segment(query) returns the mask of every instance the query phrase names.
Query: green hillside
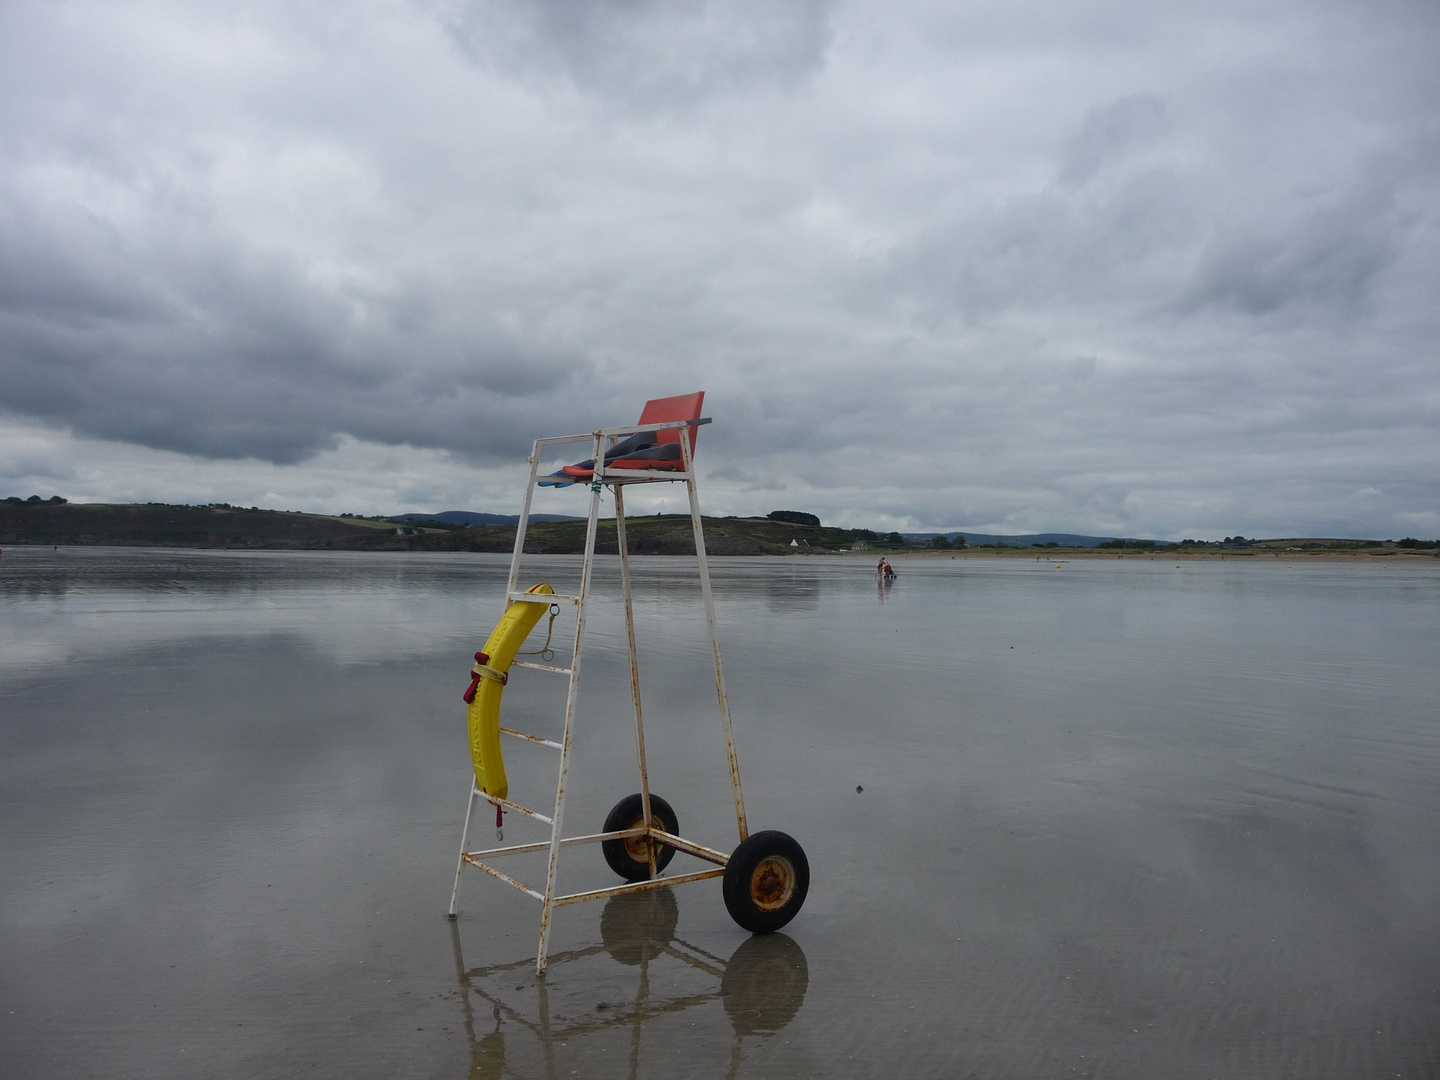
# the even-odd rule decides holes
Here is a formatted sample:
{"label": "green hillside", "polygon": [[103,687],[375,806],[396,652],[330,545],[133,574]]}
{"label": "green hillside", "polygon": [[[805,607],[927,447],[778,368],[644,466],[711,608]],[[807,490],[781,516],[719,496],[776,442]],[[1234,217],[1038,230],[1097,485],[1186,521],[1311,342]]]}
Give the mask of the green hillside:
{"label": "green hillside", "polygon": [[0,544],[37,545],[41,544],[215,548],[346,548],[386,538],[394,533],[394,525],[300,513],[221,506],[193,506],[158,504],[91,504],[7,502],[0,503]]}
{"label": "green hillside", "polygon": [[[416,550],[509,552],[514,547],[514,525],[430,528],[377,520],[225,506],[194,506],[159,504],[80,504],[0,501],[0,545],[69,545],[320,550]],[[747,518],[705,518],[707,551],[731,555],[793,554],[803,549],[791,546],[791,540],[803,541],[812,550],[848,549],[862,532]],[[638,554],[692,554],[694,549],[689,516],[676,515],[627,519],[630,550]],[[585,533],[585,521],[532,522],[527,535],[527,551],[560,554],[581,552]],[[599,550],[616,551],[614,519],[599,523]]]}

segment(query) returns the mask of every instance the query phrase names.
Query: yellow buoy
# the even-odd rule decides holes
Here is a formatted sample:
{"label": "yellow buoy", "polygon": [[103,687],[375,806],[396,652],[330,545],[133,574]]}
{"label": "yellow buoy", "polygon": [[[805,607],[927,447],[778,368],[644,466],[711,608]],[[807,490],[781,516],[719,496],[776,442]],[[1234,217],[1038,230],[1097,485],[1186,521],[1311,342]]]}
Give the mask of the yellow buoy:
{"label": "yellow buoy", "polygon": [[[468,701],[467,722],[476,783],[480,790],[503,800],[508,796],[508,784],[499,737],[499,714],[502,693],[510,667],[520,646],[547,609],[544,603],[514,601],[510,603],[488,639],[473,669],[472,695]],[[526,591],[532,594],[551,594],[554,590],[547,584],[537,584]]]}

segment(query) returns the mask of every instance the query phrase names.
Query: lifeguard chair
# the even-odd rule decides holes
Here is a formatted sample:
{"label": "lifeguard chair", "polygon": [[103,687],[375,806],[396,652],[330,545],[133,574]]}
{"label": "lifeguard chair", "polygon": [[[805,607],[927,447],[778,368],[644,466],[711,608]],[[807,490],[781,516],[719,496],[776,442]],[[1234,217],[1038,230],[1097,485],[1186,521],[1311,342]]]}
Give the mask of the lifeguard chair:
{"label": "lifeguard chair", "polygon": [[[545,974],[550,931],[556,907],[722,876],[726,909],[740,926],[755,933],[770,933],[787,924],[801,908],[809,886],[809,867],[801,845],[782,831],[749,831],[735,750],[693,464],[698,429],[711,421],[700,416],[704,391],[647,402],[636,425],[534,440],[506,589],[506,611],[484,650],[478,653],[468,693],[470,738],[474,768],[449,913],[456,916],[461,875],[467,865],[484,871],[542,903],[536,973]],[[687,488],[703,605],[714,659],[715,680],[740,844],[728,854],[681,837],[674,808],[651,790],[646,760],[623,493],[630,485],[680,482]],[[594,560],[601,493],[607,485],[613,492],[636,738],[639,790],[616,803],[599,832],[565,837],[562,832],[575,726],[586,618]],[[546,584],[519,589],[521,566],[535,487],[589,484],[589,505],[579,592],[573,595],[554,594]],[[562,739],[559,743],[498,724],[499,700],[513,667],[568,679]],[[509,800],[499,735],[551,748],[561,755],[552,813],[546,814]],[[469,851],[469,828],[478,802],[494,804],[498,814],[511,810],[550,826],[550,840]],[[514,659],[521,641],[546,610],[561,604],[574,606],[576,618],[570,662],[566,667]],[[626,883],[577,893],[557,893],[560,849],[577,844],[600,844],[606,862]],[[489,860],[548,849],[548,865],[543,892],[497,869]],[[539,472],[542,452],[565,445],[590,443],[591,459],[542,477]],[[677,850],[714,865],[707,869],[660,877]]]}

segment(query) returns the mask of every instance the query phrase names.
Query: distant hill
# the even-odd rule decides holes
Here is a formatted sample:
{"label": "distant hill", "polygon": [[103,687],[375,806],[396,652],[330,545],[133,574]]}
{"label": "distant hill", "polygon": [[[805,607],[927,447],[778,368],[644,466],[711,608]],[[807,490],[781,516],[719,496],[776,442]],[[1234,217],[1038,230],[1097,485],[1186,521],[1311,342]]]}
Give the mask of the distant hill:
{"label": "distant hill", "polygon": [[[80,545],[313,550],[362,550],[510,552],[514,544],[515,518],[495,515],[502,523],[461,527],[456,521],[426,520],[427,515],[407,515],[396,521],[218,505],[30,503],[17,499],[0,501],[0,545]],[[855,531],[781,523],[762,519],[704,518],[708,552],[718,555],[774,555],[833,550],[849,546],[856,538]],[[627,518],[630,550],[637,554],[694,554],[689,514]],[[537,553],[578,553],[583,547],[586,519],[556,515],[533,515],[525,549]],[[615,552],[615,525],[612,518],[598,523],[599,551]]]}
{"label": "distant hill", "polygon": [[[963,534],[968,544],[1003,544],[1019,547],[1029,547],[1034,544],[1054,543],[1064,547],[1096,547],[1103,542],[1129,538],[1058,533],[1003,535],[954,531],[941,533],[902,533],[905,540],[927,544],[936,535],[951,540]],[[518,524],[519,516],[453,510],[434,514],[408,513],[391,516],[385,520],[396,522],[434,523],[439,526],[485,526]],[[766,519],[776,522],[821,527],[820,519],[812,514],[793,511],[774,511],[766,515]],[[531,514],[531,522],[580,521],[583,517],[551,514]]]}
{"label": "distant hill", "polygon": [[[968,545],[999,544],[1020,547],[1029,547],[1033,545],[1054,543],[1062,547],[1097,547],[1102,543],[1119,539],[1134,540],[1138,538],[1107,536],[1091,536],[1078,534],[1054,533],[1010,535],[986,534],[958,531],[939,533],[907,533],[901,534],[908,540],[927,542],[935,536],[943,536],[951,541],[957,536],[964,536]],[[1156,543],[1168,543],[1168,541],[1156,541]]]}
{"label": "distant hill", "polygon": [[0,504],[0,544],[186,547],[191,548],[343,549],[384,546],[398,539],[395,524],[351,517],[337,517],[225,505],[195,506],[154,503],[138,504],[30,504],[6,501]]}
{"label": "distant hill", "polygon": [[[511,552],[515,535],[514,517],[457,511],[436,515],[404,515],[397,520],[325,515],[215,504],[203,505],[66,503],[12,498],[0,500],[0,545],[83,545],[306,550]],[[1035,544],[1091,549],[1106,541],[1124,540],[1136,547],[1153,542],[1059,533],[1002,536],[976,533],[913,534],[903,543],[898,535],[755,518],[707,517],[703,520],[708,552],[718,555],[800,555],[855,550],[897,553],[929,548],[932,537],[964,535],[968,548],[1003,544],[985,550],[989,555],[1026,552]],[[1409,538],[1399,541],[1300,539],[1243,540],[1237,537],[1228,542],[1187,543],[1178,549],[1196,555],[1365,554],[1440,558],[1440,543]],[[630,549],[635,554],[694,554],[693,537],[688,513],[627,518]],[[536,514],[527,533],[526,551],[569,555],[581,551],[586,530],[585,518]],[[598,522],[599,552],[616,551],[614,518]],[[499,523],[470,525],[468,520],[488,517]]]}
{"label": "distant hill", "polygon": [[[477,512],[452,510],[434,514],[416,513],[408,513],[391,516],[388,520],[399,522],[403,521],[432,522],[446,525],[463,526],[518,525],[519,515],[505,515]],[[585,520],[574,516],[535,513],[531,515],[531,522]]]}

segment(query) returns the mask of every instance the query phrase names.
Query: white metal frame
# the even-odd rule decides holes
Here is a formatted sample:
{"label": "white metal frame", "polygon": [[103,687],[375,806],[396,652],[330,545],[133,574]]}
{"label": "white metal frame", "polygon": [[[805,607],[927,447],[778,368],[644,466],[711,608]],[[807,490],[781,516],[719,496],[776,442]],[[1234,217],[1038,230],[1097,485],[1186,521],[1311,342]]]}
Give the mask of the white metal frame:
{"label": "white metal frame", "polygon": [[[618,441],[638,433],[694,428],[711,422],[703,419],[601,429],[589,434],[544,438],[534,441],[507,584],[507,608],[510,603],[573,604],[578,614],[569,668],[518,660],[512,666],[562,675],[569,678],[561,743],[502,727],[502,733],[559,750],[560,760],[553,814],[547,815],[479,790],[472,777],[449,914],[456,916],[460,879],[467,864],[497,877],[542,903],[536,974],[545,974],[553,910],[569,904],[722,876],[730,855],[664,831],[652,818],[626,537],[623,489],[634,484],[684,482],[687,488],[703,603],[707,621],[739,836],[741,842],[749,836],[735,749],[693,464],[690,429],[680,431],[682,471],[606,469],[603,452]],[[573,743],[586,616],[594,560],[601,491],[607,484],[613,490],[630,670],[640,788],[644,825],[628,830],[564,837],[563,822]],[[580,589],[577,595],[527,593],[517,587],[535,487],[544,479],[539,473],[542,450],[590,440],[595,467],[590,494]],[[561,847],[641,836],[649,837],[650,880],[562,895],[556,891]],[[478,800],[526,815],[552,827],[550,840],[467,852],[469,826]],[[544,892],[529,886],[488,864],[493,857],[549,850]],[[715,868],[660,878],[655,864],[657,842],[714,864]]]}

